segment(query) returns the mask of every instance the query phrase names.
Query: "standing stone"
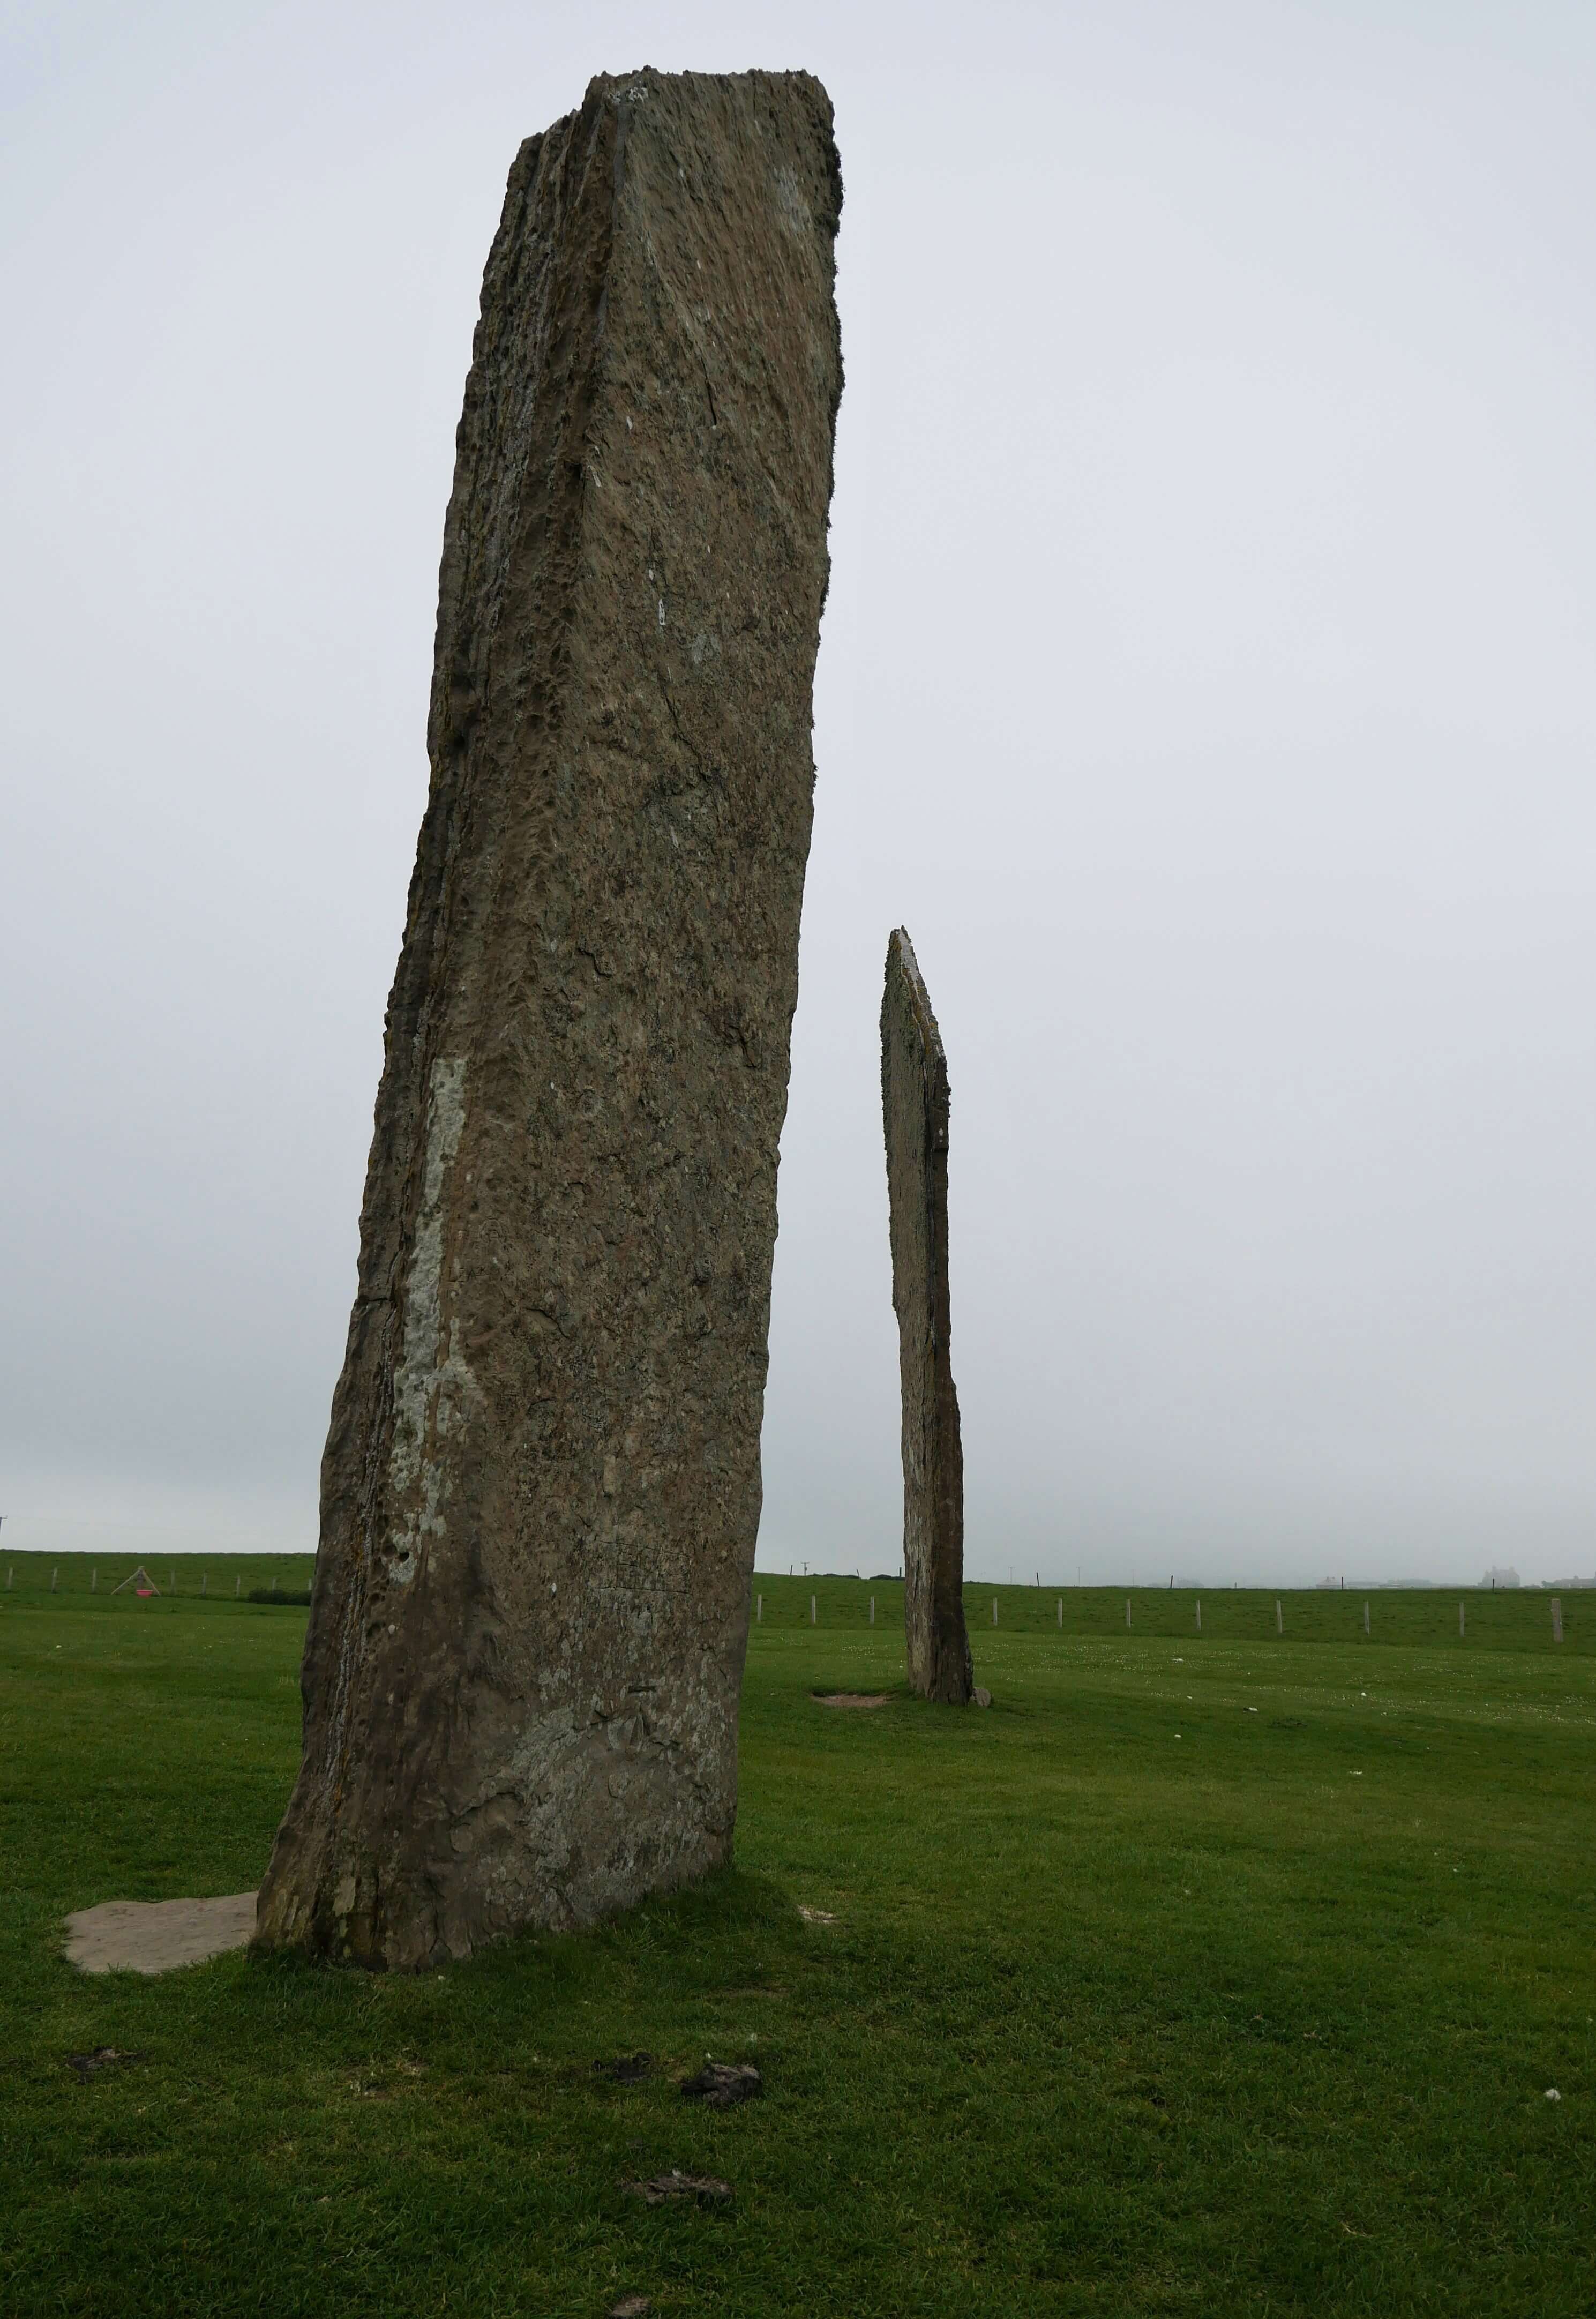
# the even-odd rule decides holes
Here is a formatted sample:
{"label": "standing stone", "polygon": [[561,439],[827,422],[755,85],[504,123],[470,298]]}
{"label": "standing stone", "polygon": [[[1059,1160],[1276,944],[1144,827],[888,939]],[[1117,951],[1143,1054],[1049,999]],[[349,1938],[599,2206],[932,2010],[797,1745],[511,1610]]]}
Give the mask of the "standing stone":
{"label": "standing stone", "polygon": [[904,1548],[906,1666],[912,1688],[931,1700],[966,1704],[973,1695],[973,1674],[962,1602],[963,1481],[959,1410],[950,1359],[947,1199],[949,1092],[946,1060],[932,1006],[906,933],[899,928],[888,942],[881,1022],[883,1099],[889,1201],[894,1305],[899,1327],[905,1520]]}
{"label": "standing stone", "polygon": [[735,1818],[737,1710],[756,1529],[776,1187],[812,797],[811,708],[841,364],[832,282],[841,189],[828,98],[807,75],[661,76],[594,80],[581,109],[520,149],[487,268],[445,534],[428,741],[432,777],[388,1022],[363,1215],[357,1295],[323,1464],[320,1543],[303,1667],[304,1759],[260,1895],[257,1942],[419,1969],[524,1926],[581,1926],[726,1861]]}

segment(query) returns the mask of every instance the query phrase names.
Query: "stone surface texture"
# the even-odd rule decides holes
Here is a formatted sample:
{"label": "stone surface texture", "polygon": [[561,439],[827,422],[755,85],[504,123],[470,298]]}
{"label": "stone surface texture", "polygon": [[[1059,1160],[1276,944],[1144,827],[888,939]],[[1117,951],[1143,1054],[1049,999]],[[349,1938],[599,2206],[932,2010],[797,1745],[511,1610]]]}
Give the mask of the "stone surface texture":
{"label": "stone surface texture", "polygon": [[911,1687],[923,1697],[948,1703],[969,1702],[974,1676],[963,1608],[963,1469],[958,1401],[950,1360],[947,1187],[950,1097],[946,1060],[938,1027],[906,932],[898,928],[888,942],[881,1017],[883,1104],[890,1214],[893,1298],[899,1331],[905,1520],[904,1545],[906,1667]]}
{"label": "stone surface texture", "polygon": [[427,1966],[524,1926],[579,1927],[725,1862],[735,1817],[737,1711],[756,1529],[776,1187],[812,802],[811,703],[842,363],[832,285],[841,185],[826,94],[807,75],[671,76],[595,79],[581,109],[520,149],[487,267],[445,535],[429,735],[431,781],[392,995],[363,1214],[357,1294],[323,1463],[321,1535],[303,1668],[304,1760],[261,1890],[257,1940],[401,1969]]}
{"label": "stone surface texture", "polygon": [[202,1961],[248,1944],[256,1929],[257,1894],[250,1893],[150,1903],[111,1901],[68,1915],[66,1952],[68,1961],[87,1973],[122,1970],[154,1975]]}

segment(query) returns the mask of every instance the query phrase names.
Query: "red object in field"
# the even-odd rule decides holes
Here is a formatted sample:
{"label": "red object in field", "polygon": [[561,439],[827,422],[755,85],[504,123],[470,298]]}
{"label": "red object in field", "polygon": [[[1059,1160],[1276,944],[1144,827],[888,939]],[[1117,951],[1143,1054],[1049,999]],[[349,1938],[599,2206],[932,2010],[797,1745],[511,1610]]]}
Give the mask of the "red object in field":
{"label": "red object in field", "polygon": [[155,1590],[146,1587],[140,1587],[135,1590],[137,1599],[150,1599]]}

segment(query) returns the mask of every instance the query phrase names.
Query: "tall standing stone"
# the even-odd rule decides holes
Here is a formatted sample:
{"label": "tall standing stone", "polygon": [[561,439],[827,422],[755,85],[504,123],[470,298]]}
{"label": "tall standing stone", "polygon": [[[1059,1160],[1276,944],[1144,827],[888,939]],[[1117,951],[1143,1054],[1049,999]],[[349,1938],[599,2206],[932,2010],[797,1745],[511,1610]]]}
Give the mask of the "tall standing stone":
{"label": "tall standing stone", "polygon": [[841,187],[827,96],[807,75],[660,76],[594,80],[581,109],[520,149],[487,268],[445,534],[429,735],[431,782],[394,986],[362,1220],[358,1287],[323,1466],[320,1548],[303,1667],[304,1759],[259,1899],[257,1943],[419,1968],[525,1926],[579,1926],[725,1861],[735,1817],[737,1711],[756,1528],[776,1187],[812,797],[811,708],[841,364],[832,282]]}
{"label": "tall standing stone", "polygon": [[912,1688],[931,1700],[962,1704],[972,1699],[973,1674],[962,1602],[963,1474],[959,1409],[950,1358],[947,1187],[950,1097],[946,1059],[933,1008],[906,932],[899,928],[889,939],[881,1017],[883,1101],[890,1213],[893,1298],[899,1331],[905,1512],[904,1543],[906,1666]]}

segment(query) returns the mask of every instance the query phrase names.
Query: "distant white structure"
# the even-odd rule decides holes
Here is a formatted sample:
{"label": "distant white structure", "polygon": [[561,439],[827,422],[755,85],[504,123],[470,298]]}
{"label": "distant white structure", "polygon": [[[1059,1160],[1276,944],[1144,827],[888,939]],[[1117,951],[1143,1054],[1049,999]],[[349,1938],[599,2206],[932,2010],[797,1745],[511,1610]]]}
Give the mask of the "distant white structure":
{"label": "distant white structure", "polygon": [[1486,1589],[1507,1588],[1518,1588],[1521,1584],[1519,1575],[1515,1569],[1504,1567],[1491,1567],[1484,1575],[1482,1584]]}

